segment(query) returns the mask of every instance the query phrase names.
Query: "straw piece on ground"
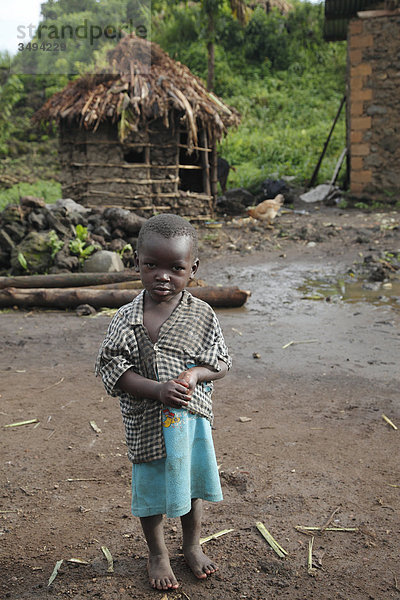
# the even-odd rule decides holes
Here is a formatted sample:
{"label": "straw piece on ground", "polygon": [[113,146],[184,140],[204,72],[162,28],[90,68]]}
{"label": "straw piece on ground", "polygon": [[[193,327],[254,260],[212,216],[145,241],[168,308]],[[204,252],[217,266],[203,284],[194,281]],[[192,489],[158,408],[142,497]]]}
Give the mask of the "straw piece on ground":
{"label": "straw piece on ground", "polygon": [[97,426],[96,422],[92,420],[91,422],[90,420],[90,425],[93,430],[98,434],[100,434],[102,432],[100,428]]}
{"label": "straw piece on ground", "polygon": [[5,428],[17,427],[32,424],[37,423],[40,421],[37,419],[30,419],[32,420],[28,420],[14,423],[4,425],[4,429]]}
{"label": "straw piece on ground", "polygon": [[[312,535],[312,532],[321,532],[323,528],[316,526],[296,526],[295,529],[300,532],[308,535]],[[358,532],[360,528],[356,527],[352,528],[353,527],[336,527],[326,527],[323,531],[338,532]]]}
{"label": "straw piece on ground", "polygon": [[398,430],[398,427],[384,414],[382,414],[382,417],[385,421],[387,423],[395,430]]}
{"label": "straw piece on ground", "polygon": [[262,522],[256,522],[256,526],[258,530],[267,542],[276,553],[279,557],[284,558],[286,557],[287,553],[278,543],[273,537],[268,530],[267,530]]}
{"label": "straw piece on ground", "polygon": [[91,564],[87,561],[77,558],[71,558],[66,561],[69,563],[71,563],[81,565],[87,565]]}
{"label": "straw piece on ground", "polygon": [[322,533],[330,526],[334,516],[340,510],[340,506],[334,510],[322,526],[320,530],[320,533]]}
{"label": "straw piece on ground", "polygon": [[313,567],[312,554],[314,540],[313,536],[309,541],[308,552],[307,571],[309,575],[315,577],[315,576],[317,572],[316,568]]}
{"label": "straw piece on ground", "polygon": [[64,481],[71,482],[79,482],[96,481],[102,481],[101,479],[97,478],[68,478]]}
{"label": "straw piece on ground", "polygon": [[285,349],[293,345],[302,344],[315,343],[319,341],[316,339],[312,339],[310,340],[301,340],[297,341],[293,340],[282,346],[282,349]]}
{"label": "straw piece on ground", "polygon": [[110,573],[114,573],[113,558],[109,550],[106,546],[101,546],[101,549],[103,553],[107,560],[108,566],[107,572]]}
{"label": "straw piece on ground", "polygon": [[53,388],[57,386],[63,382],[65,378],[63,376],[60,380],[53,384],[39,391],[42,392],[43,392]]}
{"label": "straw piece on ground", "polygon": [[63,559],[62,559],[58,561],[57,561],[52,573],[49,579],[48,583],[48,587],[50,586],[56,577],[61,566],[63,562]]}
{"label": "straw piece on ground", "polygon": [[222,530],[216,533],[200,539],[200,544],[203,544],[213,539],[215,539],[226,534],[231,532],[235,530],[233,529],[224,529],[226,530]]}

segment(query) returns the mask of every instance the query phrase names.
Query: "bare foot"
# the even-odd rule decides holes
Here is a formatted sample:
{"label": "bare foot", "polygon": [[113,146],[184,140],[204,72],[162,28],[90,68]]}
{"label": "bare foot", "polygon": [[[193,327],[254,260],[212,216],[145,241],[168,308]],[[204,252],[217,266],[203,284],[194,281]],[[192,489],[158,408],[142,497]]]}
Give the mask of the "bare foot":
{"label": "bare foot", "polygon": [[183,548],[184,556],[187,563],[196,577],[200,579],[205,579],[209,575],[210,575],[218,570],[218,567],[214,564],[212,560],[205,555],[202,550],[200,545],[194,545]]}
{"label": "bare foot", "polygon": [[148,563],[148,570],[150,585],[155,589],[162,590],[175,589],[179,587],[179,585],[171,568],[170,564],[169,557],[161,554],[157,555],[149,556]]}

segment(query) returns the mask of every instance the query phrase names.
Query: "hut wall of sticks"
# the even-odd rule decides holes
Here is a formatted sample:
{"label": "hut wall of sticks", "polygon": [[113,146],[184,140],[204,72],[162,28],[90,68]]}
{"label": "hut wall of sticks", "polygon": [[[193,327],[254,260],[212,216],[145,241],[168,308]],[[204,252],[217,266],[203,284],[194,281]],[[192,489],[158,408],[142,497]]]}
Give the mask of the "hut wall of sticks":
{"label": "hut wall of sticks", "polygon": [[229,127],[238,125],[240,118],[239,114],[206,89],[201,80],[185,66],[171,59],[157,44],[131,34],[124,37],[108,56],[109,66],[99,74],[87,75],[69,83],[63,90],[53,95],[34,116],[35,122],[55,122],[59,128],[59,152],[61,167],[63,197],[69,197],[89,207],[100,206],[118,206],[130,209],[143,216],[150,216],[155,212],[170,210],[184,216],[209,218],[213,214],[217,190],[217,143],[226,134]]}

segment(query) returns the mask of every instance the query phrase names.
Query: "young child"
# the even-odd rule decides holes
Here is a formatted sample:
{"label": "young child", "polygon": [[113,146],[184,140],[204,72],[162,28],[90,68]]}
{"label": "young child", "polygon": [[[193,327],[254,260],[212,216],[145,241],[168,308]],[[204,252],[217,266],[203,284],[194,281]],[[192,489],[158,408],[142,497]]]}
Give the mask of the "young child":
{"label": "young child", "polygon": [[222,495],[211,433],[213,381],[222,378],[230,367],[231,362],[216,315],[208,304],[192,296],[185,288],[198,269],[196,229],[187,221],[177,215],[161,214],[147,220],[140,230],[135,258],[135,267],[140,274],[144,289],[131,303],[122,307],[112,319],[105,339],[100,349],[96,365],[96,374],[100,374],[108,394],[119,397],[129,456],[133,464],[132,479],[132,513],[139,517],[149,550],[148,569],[150,584],[154,589],[165,590],[179,586],[171,567],[163,533],[163,515],[181,518],[184,557],[194,574],[202,580],[219,568],[202,551],[200,543],[202,500],[221,501]]}

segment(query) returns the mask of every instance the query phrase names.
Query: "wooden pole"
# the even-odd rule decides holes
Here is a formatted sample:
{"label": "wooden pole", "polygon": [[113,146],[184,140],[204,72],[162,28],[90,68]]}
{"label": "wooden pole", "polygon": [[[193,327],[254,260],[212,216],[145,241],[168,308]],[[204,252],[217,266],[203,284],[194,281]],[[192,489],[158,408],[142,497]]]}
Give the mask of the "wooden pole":
{"label": "wooden pole", "polygon": [[[113,308],[118,308],[130,302],[139,294],[140,290],[108,290],[80,288],[54,288],[50,289],[46,288],[27,289],[7,288],[0,291],[0,308],[16,306],[20,308],[31,308],[35,307],[65,309],[72,309],[82,304],[88,304],[96,308],[108,307]],[[194,287],[189,290],[192,295],[203,300],[216,308],[231,307],[240,307],[245,303],[250,293],[235,287]]]}
{"label": "wooden pole", "polygon": [[[209,196],[211,195],[210,176],[210,167],[208,158],[208,154],[205,152],[201,152],[202,167],[203,183],[203,192]],[[206,148],[208,147],[207,132],[202,128],[201,135],[202,146]]]}
{"label": "wooden pole", "polygon": [[215,210],[218,193],[218,158],[217,149],[214,141],[212,145],[211,166],[211,194],[213,198],[213,210]]}
{"label": "wooden pole", "polygon": [[0,290],[11,287],[18,288],[61,288],[78,287],[114,283],[128,281],[141,280],[139,275],[134,269],[127,269],[123,271],[115,273],[69,273],[41,275],[6,277],[0,277]]}
{"label": "wooden pole", "polygon": [[346,95],[343,97],[332,126],[328,136],[321,154],[308,185],[309,188],[313,187],[314,184],[318,175],[319,170],[323,159],[325,155],[330,140],[337,122],[340,116],[341,112],[346,100]]}

